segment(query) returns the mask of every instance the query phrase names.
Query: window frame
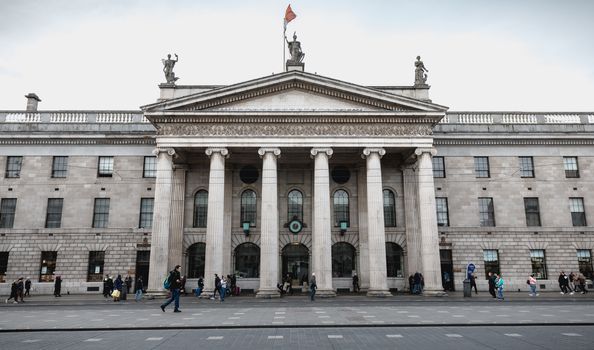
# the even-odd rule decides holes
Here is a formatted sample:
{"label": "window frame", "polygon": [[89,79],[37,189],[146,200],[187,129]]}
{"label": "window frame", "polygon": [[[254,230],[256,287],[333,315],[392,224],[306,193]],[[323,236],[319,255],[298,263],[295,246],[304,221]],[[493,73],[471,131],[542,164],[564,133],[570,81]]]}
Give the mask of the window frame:
{"label": "window frame", "polygon": [[157,157],[155,156],[145,156],[143,162],[143,178],[156,178],[157,174]]}
{"label": "window frame", "polygon": [[[113,177],[114,169],[114,156],[99,156],[98,158],[97,177]],[[104,168],[105,165],[107,165],[107,168]],[[109,162],[105,162],[108,161],[109,159]]]}
{"label": "window frame", "polygon": [[[494,205],[493,197],[479,197],[479,219],[480,227],[495,227],[496,225]],[[486,205],[487,212],[482,210],[486,207],[482,204],[484,200],[490,200]]]}
{"label": "window frame", "polygon": [[17,198],[2,198],[0,201],[0,228],[8,228],[10,229],[14,227],[14,222],[16,215]]}
{"label": "window frame", "polygon": [[[208,191],[203,189],[199,189],[194,195],[193,218],[193,228],[206,228],[208,220]],[[203,193],[205,195],[202,197]]]}
{"label": "window frame", "polygon": [[[531,268],[532,272],[537,280],[546,280],[548,276],[547,270],[546,257],[546,251],[543,249],[530,249]],[[539,274],[539,266],[537,265],[542,265],[543,275]],[[542,256],[536,256],[541,254],[535,254],[540,252],[542,252]],[[542,261],[534,260],[542,258]]]}
{"label": "window frame", "polygon": [[[109,218],[110,198],[95,198],[94,200],[93,219],[92,228],[107,228],[109,223]],[[106,209],[107,210],[102,211],[98,211],[98,209]],[[99,202],[107,203],[105,204],[100,204]]]}
{"label": "window frame", "polygon": [[534,160],[532,156],[520,156],[519,159],[520,167],[519,172],[520,170],[520,177],[523,178],[535,178]]}
{"label": "window frame", "polygon": [[[240,244],[234,249],[234,260],[235,274],[239,273],[241,277],[248,278],[260,278],[261,251],[260,247],[254,243],[248,242]],[[246,252],[243,252],[242,249],[246,249]],[[242,277],[241,273],[245,274]]]}
{"label": "window frame", "polygon": [[[579,169],[578,157],[576,156],[564,156],[563,159],[563,163],[565,175],[566,178],[580,178]],[[575,169],[567,169],[572,167],[575,166]]]}
{"label": "window frame", "polygon": [[287,195],[287,220],[288,222],[292,221],[296,217],[297,220],[303,222],[303,194],[300,190],[296,189],[291,189]]}
{"label": "window frame", "polygon": [[22,169],[23,157],[21,156],[7,156],[6,161],[5,178],[20,178],[20,173],[21,175]]}
{"label": "window frame", "polygon": [[68,165],[69,161],[68,156],[53,156],[52,161],[51,179],[52,178],[67,178],[68,172]]}
{"label": "window frame", "polygon": [[[570,197],[569,200],[570,200],[569,207],[571,215],[572,221],[572,225],[575,227],[582,227],[587,226],[587,222],[585,210],[585,205],[583,197]],[[581,211],[574,211],[576,208],[575,203],[578,203],[577,209],[581,209]]]}
{"label": "window frame", "polygon": [[[357,259],[356,248],[351,244],[347,242],[337,242],[332,245],[331,249],[332,267],[332,277],[339,278],[352,278],[354,270],[356,273],[356,266],[357,268],[356,259]],[[344,257],[343,256],[348,253],[350,254],[345,257],[352,259],[352,263],[349,270],[345,270],[347,267],[346,263],[346,259],[338,260],[338,256]],[[350,256],[351,251],[353,256]],[[346,250],[348,247],[348,252]]]}
{"label": "window frame", "polygon": [[61,222],[63,210],[63,206],[64,200],[63,198],[48,198],[46,212],[45,228],[61,228]]}
{"label": "window frame", "polygon": [[[143,197],[140,202],[139,221],[139,228],[150,229],[152,228],[153,221],[154,207],[154,197]],[[150,212],[149,210],[149,202],[150,204]]]}
{"label": "window frame", "polygon": [[0,283],[6,283],[6,274],[8,270],[8,264],[10,253],[9,251],[0,251]]}
{"label": "window frame", "polygon": [[489,157],[487,156],[475,156],[474,159],[474,166],[475,174],[476,178],[490,178],[490,168]]}
{"label": "window frame", "polygon": [[[583,274],[586,278],[591,279],[593,278],[594,267],[592,263],[592,253],[591,249],[576,249],[576,253],[578,265],[579,272]],[[585,253],[587,252],[587,254],[580,254],[580,252]]]}
{"label": "window frame", "polygon": [[[104,267],[105,259],[105,251],[89,251],[88,265],[87,278],[87,282],[101,282],[103,278]],[[100,267],[99,272],[94,272],[96,271],[96,267]]]}
{"label": "window frame", "polygon": [[[250,227],[256,227],[257,221],[257,195],[255,190],[251,189],[247,189],[243,191],[242,190],[240,203],[241,207],[240,214],[240,227],[243,227],[243,222],[250,222]],[[247,195],[249,193],[253,193],[253,196],[248,198]]]}
{"label": "window frame", "polygon": [[[539,197],[524,197],[524,205],[526,221],[526,227],[538,227],[542,226],[541,217],[540,219],[540,214]],[[536,203],[536,211],[533,206],[533,208],[529,208],[529,201],[535,201],[532,203]],[[530,218],[536,220],[532,223]]]}
{"label": "window frame", "polygon": [[[332,195],[332,205],[334,221],[334,227],[340,227],[340,222],[344,220],[347,224],[347,227],[350,227],[350,197],[349,192],[341,188],[334,191]],[[346,204],[343,202],[346,197]],[[337,204],[337,201],[342,202]],[[346,195],[339,195],[343,193]]]}
{"label": "window frame", "polygon": [[[40,259],[39,278],[39,282],[54,282],[54,273],[56,269],[57,263],[57,251],[42,251]],[[46,273],[43,273],[44,266],[46,269]],[[44,258],[45,255],[45,260]]]}
{"label": "window frame", "polygon": [[[388,188],[382,190],[383,196],[383,201],[384,223],[384,227],[397,227],[396,208],[396,196],[394,192],[390,189],[386,189]],[[388,203],[385,201],[388,200]]]}
{"label": "window frame", "polygon": [[404,253],[402,247],[396,243],[392,242],[386,242],[386,269],[388,278],[404,278]]}
{"label": "window frame", "polygon": [[[448,227],[450,226],[449,219],[449,215],[448,198],[446,197],[436,197],[436,213],[437,225],[440,227]],[[440,211],[440,208],[444,209],[443,208],[439,203],[442,199],[445,203],[445,211],[443,210]],[[443,222],[439,222],[441,217],[442,219],[445,214],[445,219],[446,221],[444,225]]]}
{"label": "window frame", "polygon": [[432,163],[433,177],[436,178],[446,178],[446,174],[445,157],[441,156],[435,156],[433,157],[432,158]]}
{"label": "window frame", "polygon": [[501,268],[500,264],[499,253],[498,249],[483,249],[483,260],[486,280],[489,278],[489,272],[496,274],[500,274],[501,270],[499,269]]}
{"label": "window frame", "polygon": [[187,278],[197,278],[204,277],[205,269],[205,264],[206,244],[202,242],[198,242],[191,245],[187,250],[188,261]]}

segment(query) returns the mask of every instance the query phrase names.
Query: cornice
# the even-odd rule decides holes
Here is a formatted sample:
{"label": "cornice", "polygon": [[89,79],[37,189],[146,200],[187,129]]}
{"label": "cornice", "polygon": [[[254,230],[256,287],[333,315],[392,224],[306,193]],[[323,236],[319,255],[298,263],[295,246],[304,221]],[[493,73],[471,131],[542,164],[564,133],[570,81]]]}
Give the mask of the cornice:
{"label": "cornice", "polygon": [[434,135],[434,144],[438,146],[441,145],[594,145],[594,139],[564,139],[554,138],[528,139],[524,138],[520,139],[514,139],[512,138],[504,139],[444,139],[440,138],[436,135]]}
{"label": "cornice", "polygon": [[369,124],[383,123],[398,124],[435,124],[441,116],[440,115],[414,116],[377,116],[377,113],[373,114],[365,115],[358,114],[349,116],[343,113],[339,113],[328,115],[313,115],[309,116],[295,115],[285,115],[281,116],[276,113],[273,115],[261,115],[261,112],[253,115],[239,116],[235,114],[225,115],[178,115],[174,114],[168,115],[148,115],[148,118],[154,123],[173,123],[230,124],[238,123],[243,124],[273,123],[300,124],[337,123],[338,124],[358,124],[362,123]]}
{"label": "cornice", "polygon": [[54,138],[50,139],[46,138],[16,138],[0,139],[0,145],[155,145],[156,143],[155,138],[151,136],[150,138],[134,139],[102,139],[84,138],[68,139]]}

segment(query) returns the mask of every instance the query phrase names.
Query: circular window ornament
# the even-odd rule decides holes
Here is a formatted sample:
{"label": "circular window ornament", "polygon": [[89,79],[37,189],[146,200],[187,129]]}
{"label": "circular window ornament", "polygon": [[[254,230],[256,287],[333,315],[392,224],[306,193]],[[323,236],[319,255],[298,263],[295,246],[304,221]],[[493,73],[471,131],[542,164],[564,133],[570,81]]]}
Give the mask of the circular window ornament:
{"label": "circular window ornament", "polygon": [[259,177],[259,172],[257,168],[253,166],[249,165],[240,169],[240,178],[243,183],[247,184],[251,184],[257,181]]}
{"label": "circular window ornament", "polygon": [[343,166],[338,166],[332,169],[331,175],[334,182],[340,184],[344,184],[349,181],[351,175],[349,169]]}
{"label": "circular window ornament", "polygon": [[303,225],[301,221],[297,220],[292,220],[289,224],[289,231],[294,234],[301,232]]}

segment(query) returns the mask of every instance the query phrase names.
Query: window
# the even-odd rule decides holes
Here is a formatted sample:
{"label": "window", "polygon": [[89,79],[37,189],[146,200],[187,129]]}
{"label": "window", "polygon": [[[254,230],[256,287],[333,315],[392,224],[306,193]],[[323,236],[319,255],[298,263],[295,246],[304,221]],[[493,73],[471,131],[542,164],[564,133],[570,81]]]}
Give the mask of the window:
{"label": "window", "polygon": [[352,277],[352,273],[356,268],[355,253],[355,249],[350,243],[341,242],[335,243],[332,247],[332,271],[333,277]]}
{"label": "window", "polygon": [[536,279],[547,279],[546,265],[545,250],[539,249],[530,250],[531,263],[532,267],[532,272]]}
{"label": "window", "polygon": [[485,275],[487,279],[489,278],[488,273],[491,272],[495,274],[499,274],[500,272],[500,268],[498,254],[498,250],[490,249],[486,249],[484,250],[483,251],[484,259]]}
{"label": "window", "polygon": [[94,206],[93,223],[92,228],[106,228],[108,224],[109,214],[110,198],[96,198]]}
{"label": "window", "polygon": [[[579,268],[579,272],[583,274],[586,278],[591,279],[593,276],[593,270],[591,254],[591,250],[587,249],[577,249],[577,256]],[[0,272],[1,275],[1,269]]]}
{"label": "window", "polygon": [[563,157],[563,159],[565,174],[566,178],[579,178],[579,174],[578,161],[577,157]]}
{"label": "window", "polygon": [[46,219],[45,228],[61,228],[61,221],[63,205],[63,198],[49,198],[48,201]]}
{"label": "window", "polygon": [[154,202],[154,198],[141,198],[139,228],[152,228]]}
{"label": "window", "polygon": [[524,198],[525,213],[526,217],[526,222],[527,226],[541,226],[539,207],[539,202],[538,198]]}
{"label": "window", "polygon": [[445,172],[445,168],[444,157],[433,157],[432,159],[433,173],[433,177],[436,178],[444,178],[446,177]]}
{"label": "window", "polygon": [[22,165],[22,157],[20,156],[8,156],[7,159],[5,177],[8,178],[19,178],[20,176],[21,169]]}
{"label": "window", "polygon": [[52,170],[51,177],[54,178],[67,178],[68,158],[67,156],[54,156],[53,159],[52,166]]}
{"label": "window", "polygon": [[6,275],[8,263],[9,252],[0,252],[0,283],[6,283]]}
{"label": "window", "polygon": [[301,192],[297,190],[293,190],[288,193],[287,201],[288,199],[288,215],[287,217],[289,221],[296,219],[302,221],[303,219],[303,196]]}
{"label": "window", "polygon": [[384,219],[384,223],[386,227],[396,227],[395,199],[394,193],[391,190],[385,189],[383,191],[383,197]]}
{"label": "window", "polygon": [[190,246],[187,251],[188,257],[188,278],[197,278],[204,277],[205,265],[205,251],[206,247],[205,243],[195,243]]}
{"label": "window", "polygon": [[198,228],[205,228],[207,225],[208,198],[208,192],[204,190],[200,190],[195,194],[194,199],[193,226],[193,227]]}
{"label": "window", "polygon": [[334,219],[335,221],[333,226],[340,227],[340,222],[347,222],[347,227],[350,226],[349,211],[349,196],[347,192],[343,190],[338,190],[333,194]]}
{"label": "window", "polygon": [[495,226],[494,207],[493,203],[493,199],[489,197],[483,197],[479,199],[479,208],[480,222],[480,226],[484,227]]}
{"label": "window", "polygon": [[88,271],[87,282],[101,282],[102,280],[104,264],[105,252],[103,251],[89,251],[89,258]]}
{"label": "window", "polygon": [[531,157],[519,157],[520,165],[520,176],[523,178],[533,178],[534,176],[534,171],[533,158]]}
{"label": "window", "polygon": [[154,156],[145,156],[144,158],[143,173],[143,177],[146,178],[156,178],[157,168],[157,158]]}
{"label": "window", "polygon": [[241,226],[245,222],[249,222],[251,227],[257,226],[256,225],[257,208],[256,203],[256,193],[252,190],[247,190],[242,193],[241,198]]}
{"label": "window", "polygon": [[114,158],[111,156],[101,156],[99,157],[98,166],[98,176],[101,177],[112,177],[113,172]]}
{"label": "window", "polygon": [[386,249],[387,271],[387,277],[396,277],[403,278],[403,270],[404,262],[403,249],[397,244],[389,242],[386,242]]}
{"label": "window", "polygon": [[243,243],[238,246],[235,250],[235,274],[241,277],[246,278],[259,278],[260,252],[260,248],[256,245],[252,243]]}
{"label": "window", "polygon": [[584,206],[583,198],[570,198],[570,208],[573,226],[586,226],[586,220]]}
{"label": "window", "polygon": [[57,252],[53,251],[42,251],[41,254],[40,269],[40,273],[39,282],[53,282],[54,278],[53,274],[56,268]]}
{"label": "window", "polygon": [[474,157],[476,178],[490,178],[489,158],[487,157]]}
{"label": "window", "polygon": [[0,202],[0,228],[13,228],[16,208],[16,204],[17,198],[3,198]]}
{"label": "window", "polygon": [[446,197],[436,197],[437,222],[438,226],[449,226],[449,225],[448,202]]}

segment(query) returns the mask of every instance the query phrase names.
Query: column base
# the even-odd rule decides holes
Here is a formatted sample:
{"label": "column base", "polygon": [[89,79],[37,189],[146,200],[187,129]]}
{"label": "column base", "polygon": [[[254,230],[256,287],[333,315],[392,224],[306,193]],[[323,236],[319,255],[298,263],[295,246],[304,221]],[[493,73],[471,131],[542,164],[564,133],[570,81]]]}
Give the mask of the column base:
{"label": "column base", "polygon": [[368,290],[366,295],[370,297],[375,297],[382,298],[394,296],[387,290]]}
{"label": "column base", "polygon": [[163,299],[168,297],[169,292],[165,290],[147,290],[147,291],[144,295],[146,298],[150,300],[155,299]]}
{"label": "column base", "polygon": [[261,299],[273,299],[280,298],[280,294],[278,290],[278,289],[273,290],[265,289],[260,289],[256,294],[256,298]]}
{"label": "column base", "polygon": [[323,290],[318,289],[316,292],[315,297],[324,298],[331,298],[336,297],[336,292],[333,290],[332,289],[328,290]]}
{"label": "column base", "polygon": [[444,297],[448,296],[447,292],[446,292],[442,290],[429,290],[425,289],[422,294],[423,296],[440,297]]}

